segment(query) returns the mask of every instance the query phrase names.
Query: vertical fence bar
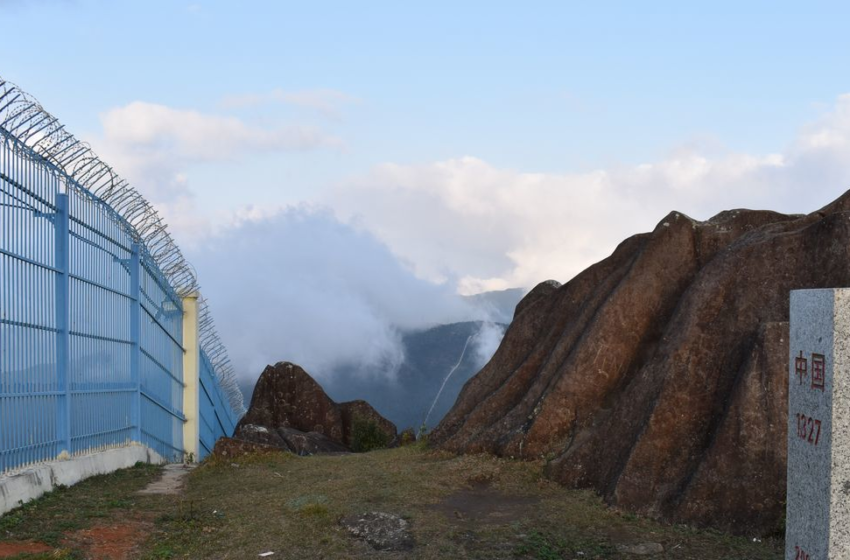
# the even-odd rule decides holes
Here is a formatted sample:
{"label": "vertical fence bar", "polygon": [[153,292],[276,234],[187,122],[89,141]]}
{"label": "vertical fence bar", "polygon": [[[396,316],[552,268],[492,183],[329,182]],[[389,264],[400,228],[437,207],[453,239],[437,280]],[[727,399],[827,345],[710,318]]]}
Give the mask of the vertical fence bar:
{"label": "vertical fence bar", "polygon": [[131,250],[131,257],[129,262],[131,306],[130,311],[130,338],[132,342],[130,360],[130,377],[133,391],[131,395],[131,441],[141,443],[142,439],[141,432],[141,375],[140,371],[141,363],[141,314],[142,310],[140,245],[133,242]]}
{"label": "vertical fence bar", "polygon": [[57,382],[59,394],[56,420],[57,446],[57,456],[71,455],[71,394],[70,371],[70,265],[69,244],[70,232],[68,191],[57,193],[55,205],[56,209],[53,219],[55,235],[55,267],[57,271],[55,283],[55,296],[56,356]]}

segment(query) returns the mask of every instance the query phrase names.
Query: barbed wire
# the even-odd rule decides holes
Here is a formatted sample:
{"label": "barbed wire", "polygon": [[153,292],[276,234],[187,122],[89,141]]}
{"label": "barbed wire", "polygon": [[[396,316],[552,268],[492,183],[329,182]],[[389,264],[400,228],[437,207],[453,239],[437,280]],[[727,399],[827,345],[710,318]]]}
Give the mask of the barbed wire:
{"label": "barbed wire", "polygon": [[200,345],[209,359],[223,391],[228,397],[231,408],[239,415],[245,412],[243,396],[236,379],[236,373],[226,349],[215,328],[214,321],[206,299],[199,298],[199,339]]}

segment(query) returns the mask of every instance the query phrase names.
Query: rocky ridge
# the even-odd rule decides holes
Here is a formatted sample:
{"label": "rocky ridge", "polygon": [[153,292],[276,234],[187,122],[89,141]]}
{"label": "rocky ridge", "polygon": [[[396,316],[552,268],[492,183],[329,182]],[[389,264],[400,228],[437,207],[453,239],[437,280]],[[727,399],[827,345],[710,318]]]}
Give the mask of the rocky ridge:
{"label": "rocky ridge", "polygon": [[650,233],[636,235],[622,242],[610,257],[592,266],[562,286],[553,281],[540,284],[518,304],[512,324],[492,360],[465,385],[455,405],[431,435],[431,441],[454,452],[484,452],[524,458],[547,458],[547,475],[568,486],[597,489],[610,504],[657,518],[744,533],[771,533],[781,526],[785,490],[789,290],[850,285],[850,193],[826,207],[808,215],[787,215],[766,211],[736,210],[721,213],[702,223],[673,211]]}

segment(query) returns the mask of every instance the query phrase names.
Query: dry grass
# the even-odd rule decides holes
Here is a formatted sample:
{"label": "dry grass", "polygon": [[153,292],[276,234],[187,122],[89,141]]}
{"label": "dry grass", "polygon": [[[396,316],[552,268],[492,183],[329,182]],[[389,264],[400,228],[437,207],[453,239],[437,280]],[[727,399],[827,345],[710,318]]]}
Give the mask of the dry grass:
{"label": "dry grass", "polygon": [[[665,526],[606,508],[593,493],[565,489],[541,477],[541,464],[502,460],[482,455],[461,457],[409,447],[354,455],[299,458],[285,453],[248,456],[235,461],[209,461],[191,474],[186,494],[160,517],[143,551],[143,558],[257,558],[260,552],[274,551],[273,559],[354,558],[535,558],[545,560],[560,558],[628,558],[616,546],[649,542],[662,543],[666,552],[654,558],[705,560],[718,558],[755,560],[781,558],[781,541],[758,542],[680,527]],[[416,543],[413,553],[374,552],[366,543],[354,540],[337,524],[341,516],[379,510],[401,515],[411,522]]]}

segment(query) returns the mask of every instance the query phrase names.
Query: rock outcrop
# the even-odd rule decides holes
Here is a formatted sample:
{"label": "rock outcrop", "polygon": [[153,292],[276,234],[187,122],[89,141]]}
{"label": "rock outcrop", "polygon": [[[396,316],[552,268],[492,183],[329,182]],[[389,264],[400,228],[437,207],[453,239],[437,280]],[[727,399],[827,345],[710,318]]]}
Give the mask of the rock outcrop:
{"label": "rock outcrop", "polygon": [[338,406],[312,377],[298,365],[287,362],[280,362],[272,366],[267,366],[257,381],[250,406],[240,424],[250,424],[258,426],[292,428],[304,432],[315,432],[323,434],[333,441],[342,442],[342,416]]}
{"label": "rock outcrop", "polygon": [[779,527],[784,511],[785,485],[789,290],[850,285],[850,193],[808,216],[746,210],[726,211],[703,223],[673,211],[652,232],[627,238],[608,258],[588,268],[562,287],[549,281],[538,286],[517,306],[516,316],[494,357],[464,388],[452,409],[432,434],[430,441],[455,452],[489,452],[506,456],[548,459],[547,475],[565,485],[596,489],[612,504],[653,517],[742,533],[770,533]]}
{"label": "rock outcrop", "polygon": [[237,426],[234,435],[236,439],[285,449],[300,455],[309,455],[321,453],[348,452],[351,448],[353,426],[357,420],[372,424],[391,441],[397,436],[396,426],[382,416],[368,403],[361,400],[337,404],[329,397],[318,383],[300,366],[287,362],[280,362],[272,366],[267,366],[258,380],[253,393],[250,407]]}

